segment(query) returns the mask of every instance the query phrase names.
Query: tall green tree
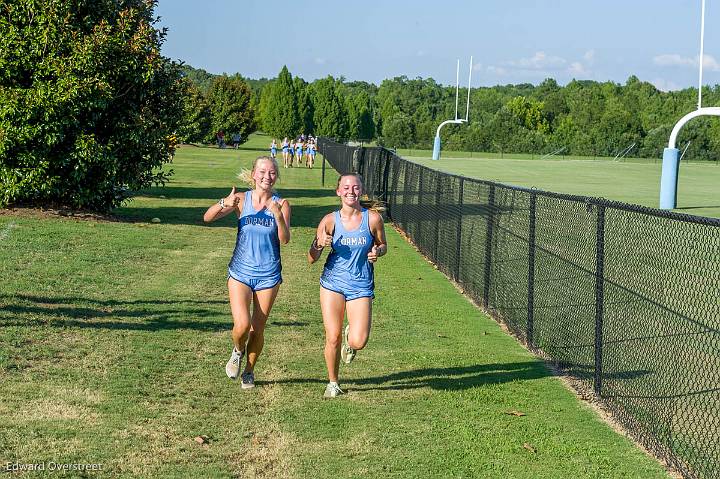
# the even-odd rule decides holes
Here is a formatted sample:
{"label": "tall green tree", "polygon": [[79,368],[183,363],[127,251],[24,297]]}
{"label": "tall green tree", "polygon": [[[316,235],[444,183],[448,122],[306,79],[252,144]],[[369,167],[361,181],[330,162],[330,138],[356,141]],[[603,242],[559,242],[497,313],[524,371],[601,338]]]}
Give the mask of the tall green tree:
{"label": "tall green tree", "polygon": [[358,140],[369,140],[374,138],[375,134],[375,126],[371,110],[370,99],[366,93],[362,91],[357,94],[347,97],[348,127],[348,133],[350,138]]}
{"label": "tall green tree", "polygon": [[521,96],[517,96],[507,102],[506,106],[510,112],[514,115],[519,125],[531,131],[537,131],[541,133],[545,133],[549,131],[549,123],[543,111],[544,106],[543,103]]}
{"label": "tall green tree", "polygon": [[313,119],[314,113],[314,108],[308,88],[308,84],[300,77],[295,77],[293,81],[298,101],[298,111],[302,132],[308,134],[314,133],[314,123]]}
{"label": "tall green tree", "polygon": [[610,156],[616,155],[635,144],[635,149],[643,134],[640,122],[640,117],[635,112],[631,112],[618,97],[613,97],[605,103],[605,110],[600,118],[598,123],[595,127],[597,138],[596,142],[602,154]]}
{"label": "tall green tree", "polygon": [[184,63],[181,67],[183,74],[186,78],[192,82],[203,95],[207,94],[211,86],[216,75],[209,73],[203,69],[193,67]]}
{"label": "tall green tree", "polygon": [[212,137],[212,119],[210,107],[205,97],[196,84],[189,80],[185,79],[186,90],[184,108],[184,120],[178,130],[178,136],[181,141],[186,142],[205,142]]}
{"label": "tall green tree", "polygon": [[521,128],[517,117],[507,106],[503,106],[494,116],[488,125],[488,132],[490,136],[490,142],[498,152],[503,153],[511,151],[511,149]]}
{"label": "tall green tree", "polygon": [[298,105],[297,94],[293,82],[293,77],[284,65],[276,80],[268,84],[263,90],[263,97],[260,102],[262,111],[262,130],[269,135],[279,138],[299,135],[302,125]]}
{"label": "tall green tree", "polygon": [[347,113],[344,107],[344,103],[337,91],[335,85],[336,81],[331,75],[313,83],[313,92],[312,97],[315,110],[314,111],[313,121],[315,126],[315,133],[318,135],[336,138],[346,138],[348,133],[347,126]]}
{"label": "tall green tree", "polygon": [[183,120],[184,90],[180,66],[159,54],[166,32],[156,27],[155,0],[15,0],[0,3],[0,125],[0,207],[11,204],[62,205],[74,208],[108,209],[121,203],[131,192],[168,179],[170,172],[159,168],[171,159],[174,148],[174,134]]}
{"label": "tall green tree", "polygon": [[221,129],[228,135],[235,133],[241,133],[243,141],[256,129],[254,109],[252,105],[252,93],[250,87],[239,76],[229,77],[223,75],[215,78],[209,90],[207,100],[209,104],[211,115],[211,127],[213,134]]}
{"label": "tall green tree", "polygon": [[384,145],[395,148],[403,148],[411,146],[413,137],[412,124],[410,117],[403,112],[399,112],[386,120],[384,124],[382,142]]}
{"label": "tall green tree", "polygon": [[255,125],[258,126],[262,125],[261,114],[262,110],[260,106],[263,88],[271,81],[265,78],[257,80],[246,78],[243,79],[250,87],[252,91],[252,99],[251,103],[255,112]]}

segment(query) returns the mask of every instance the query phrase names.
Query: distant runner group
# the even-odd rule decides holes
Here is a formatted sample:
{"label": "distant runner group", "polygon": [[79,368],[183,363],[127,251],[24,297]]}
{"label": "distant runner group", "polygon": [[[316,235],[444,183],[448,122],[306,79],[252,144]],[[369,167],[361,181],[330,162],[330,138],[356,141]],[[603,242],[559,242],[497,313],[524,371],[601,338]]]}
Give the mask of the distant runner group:
{"label": "distant runner group", "polygon": [[[316,139],[308,134],[307,138],[303,133],[296,139],[289,139],[285,137],[280,145],[282,153],[284,169],[295,166],[301,166],[304,158],[306,168],[313,168],[317,149]],[[277,140],[273,139],[270,146],[270,157],[276,159],[278,147]]]}

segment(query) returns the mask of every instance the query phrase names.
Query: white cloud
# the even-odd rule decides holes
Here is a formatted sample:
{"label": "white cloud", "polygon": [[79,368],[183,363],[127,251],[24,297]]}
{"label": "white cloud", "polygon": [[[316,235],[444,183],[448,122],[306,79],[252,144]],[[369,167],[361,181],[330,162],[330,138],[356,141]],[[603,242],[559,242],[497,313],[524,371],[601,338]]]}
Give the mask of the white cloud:
{"label": "white cloud", "polygon": [[653,63],[660,66],[692,66],[696,64],[696,60],[691,58],[681,56],[677,54],[664,54],[653,57]]}
{"label": "white cloud", "polygon": [[710,55],[704,53],[703,58],[703,67],[710,70],[711,71],[720,71],[720,64],[715,58]]}
{"label": "white cloud", "polygon": [[506,62],[506,65],[511,67],[528,70],[535,70],[560,69],[568,62],[563,58],[555,56],[548,56],[545,52],[539,51],[529,58],[522,58],[516,61],[510,61]]}
{"label": "white cloud", "polygon": [[423,57],[425,54],[426,53],[422,50],[420,50],[416,52],[416,56],[419,57]]}
{"label": "white cloud", "polygon": [[561,57],[553,55],[549,55],[542,51],[535,52],[533,56],[528,58],[523,58],[501,62],[501,66],[487,66],[487,72],[500,76],[511,74],[518,74],[532,78],[553,77],[561,76],[566,74],[576,78],[589,78],[592,74],[590,67],[594,62],[595,58],[595,50],[587,50],[578,61],[571,61]]}
{"label": "white cloud", "polygon": [[[664,54],[653,57],[653,63],[659,66],[676,66],[696,68],[699,66],[699,55],[692,57],[684,57],[678,54]],[[703,58],[703,68],[715,72],[720,70],[720,63],[712,56],[704,53]]]}
{"label": "white cloud", "polygon": [[492,66],[488,66],[487,69],[488,72],[494,74],[501,76],[503,76],[507,74],[507,70],[506,69],[502,67]]}
{"label": "white cloud", "polygon": [[325,64],[326,60],[323,58],[317,57],[319,58],[315,58],[314,60],[316,64],[323,65]]}
{"label": "white cloud", "polygon": [[650,82],[658,89],[665,92],[670,91],[674,91],[681,89],[681,87],[675,83],[671,81],[660,78],[656,78]]}
{"label": "white cloud", "polygon": [[569,74],[575,77],[587,77],[590,75],[590,71],[586,69],[582,63],[578,62],[572,62],[567,71]]}
{"label": "white cloud", "polygon": [[474,63],[472,68],[474,72],[475,71],[481,71],[483,67],[482,63],[476,62],[478,63]]}

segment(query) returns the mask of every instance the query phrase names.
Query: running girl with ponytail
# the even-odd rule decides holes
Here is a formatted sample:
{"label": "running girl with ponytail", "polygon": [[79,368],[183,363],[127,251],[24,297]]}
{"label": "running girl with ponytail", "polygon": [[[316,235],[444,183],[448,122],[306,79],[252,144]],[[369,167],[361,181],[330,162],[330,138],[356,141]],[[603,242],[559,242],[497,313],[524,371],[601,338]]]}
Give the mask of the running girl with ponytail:
{"label": "running girl with ponytail", "polygon": [[[235,248],[228,267],[227,284],[233,321],[232,338],[234,348],[226,365],[226,374],[231,380],[239,376],[243,356],[247,355],[247,361],[241,377],[241,388],[247,389],[255,386],[254,368],[264,346],[264,329],[282,280],[281,273],[280,244],[287,244],[290,239],[290,204],[275,193],[273,187],[278,177],[278,166],[274,158],[264,156],[256,159],[251,171],[243,171],[239,177],[252,185],[252,189],[238,194],[233,186],[229,195],[210,206],[204,215],[204,221],[209,223],[232,213],[236,213],[238,231]],[[249,309],[252,302],[252,315]]]}
{"label": "running girl with ponytail", "polygon": [[[363,191],[362,180],[359,175],[350,174],[339,177],[336,193],[341,198],[341,209],[325,216],[317,227],[316,236],[308,252],[308,262],[313,263],[319,259],[325,247],[331,247],[320,281],[320,302],[326,336],[324,354],[329,380],[323,397],[332,398],[344,393],[338,384],[339,362],[341,358],[349,365],[358,351],[365,347],[369,338],[374,294],[374,263],[387,252],[387,247],[382,216],[375,211],[364,208],[359,202]],[[348,317],[348,324],[343,331],[344,316]]]}
{"label": "running girl with ponytail", "polygon": [[289,142],[287,137],[286,136],[283,140],[282,145],[282,154],[283,158],[284,168],[288,168],[289,153],[288,152]]}

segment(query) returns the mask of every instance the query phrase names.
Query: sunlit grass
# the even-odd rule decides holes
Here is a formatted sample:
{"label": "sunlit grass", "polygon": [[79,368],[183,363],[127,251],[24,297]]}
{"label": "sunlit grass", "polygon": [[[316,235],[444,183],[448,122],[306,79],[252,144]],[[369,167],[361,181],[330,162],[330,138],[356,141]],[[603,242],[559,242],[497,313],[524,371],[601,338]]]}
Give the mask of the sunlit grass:
{"label": "sunlit grass", "polygon": [[[109,477],[664,477],[663,468],[603,423],[536,360],[460,294],[387,224],[390,252],[377,263],[377,292],[371,341],[351,366],[341,368],[341,383],[349,394],[334,401],[321,400],[326,378],[322,356],[323,332],[318,303],[318,281],[321,265],[308,266],[304,256],[318,219],[338,204],[330,187],[320,188],[320,170],[283,169],[277,190],[293,204],[292,241],[283,251],[284,281],[268,327],[266,348],[257,368],[258,389],[245,391],[225,377],[224,366],[230,351],[230,321],[225,282],[226,268],[235,240],[235,225],[230,217],[208,226],[200,220],[205,209],[237,184],[236,173],[265,151],[269,138],[257,135],[241,150],[181,147],[172,166],[177,173],[167,188],[149,189],[115,212],[118,222],[13,214],[0,215],[0,220],[0,361],[0,463],[100,463]],[[206,444],[197,444],[196,436],[207,436]]]}

